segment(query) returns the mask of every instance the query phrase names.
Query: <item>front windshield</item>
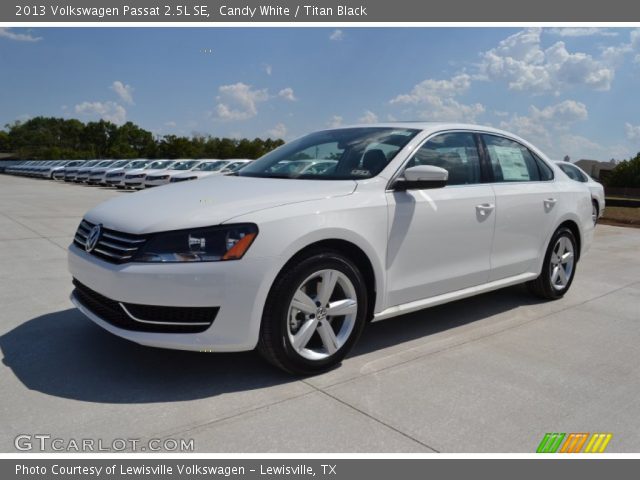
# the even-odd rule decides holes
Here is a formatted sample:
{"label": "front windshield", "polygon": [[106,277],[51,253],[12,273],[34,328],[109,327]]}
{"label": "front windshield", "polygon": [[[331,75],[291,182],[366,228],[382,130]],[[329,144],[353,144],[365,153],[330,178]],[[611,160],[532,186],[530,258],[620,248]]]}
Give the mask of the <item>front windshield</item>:
{"label": "front windshield", "polygon": [[103,161],[97,164],[96,166],[101,167],[103,167],[111,165],[114,162],[111,160],[106,160],[108,161]]}
{"label": "front windshield", "polygon": [[149,162],[147,161],[133,161],[128,164],[124,166],[124,169],[133,169],[142,168],[146,166]]}
{"label": "front windshield", "polygon": [[83,167],[90,167],[94,166],[99,162],[95,161],[90,161],[83,165]]}
{"label": "front windshield", "polygon": [[162,160],[160,161],[155,161],[144,168],[147,169],[163,169],[167,168],[174,163],[174,161],[168,160]]}
{"label": "front windshield", "polygon": [[271,178],[309,179],[346,179],[357,180],[377,176],[395,156],[420,130],[412,129],[384,127],[360,127],[321,131],[306,136],[284,145],[255,161],[248,164],[238,172],[238,176],[245,176]]}
{"label": "front windshield", "polygon": [[250,162],[240,161],[236,161],[238,162],[233,162],[226,166],[223,170],[223,172],[234,172],[238,171],[245,166]]}
{"label": "front windshield", "polygon": [[175,164],[171,167],[173,171],[174,170],[189,170],[199,163],[201,162],[197,160],[192,160],[190,161],[180,161]]}
{"label": "front windshield", "polygon": [[222,161],[215,161],[213,162],[204,162],[194,168],[193,171],[215,171],[219,170],[225,166],[228,162]]}
{"label": "front windshield", "polygon": [[121,167],[128,163],[130,161],[126,160],[121,160],[117,161],[112,164],[111,163],[111,168],[116,168]]}

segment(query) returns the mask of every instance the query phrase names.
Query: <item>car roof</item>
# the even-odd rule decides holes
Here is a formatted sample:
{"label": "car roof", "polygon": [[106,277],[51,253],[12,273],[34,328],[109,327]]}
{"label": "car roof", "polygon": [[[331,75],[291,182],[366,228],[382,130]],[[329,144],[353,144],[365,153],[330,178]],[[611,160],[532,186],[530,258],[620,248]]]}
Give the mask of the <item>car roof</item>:
{"label": "car roof", "polygon": [[323,129],[323,131],[353,128],[369,128],[367,127],[414,129],[420,130],[428,134],[451,130],[462,130],[477,131],[483,133],[495,134],[507,137],[519,142],[535,151],[549,161],[548,157],[538,148],[533,144],[517,135],[511,132],[492,127],[469,123],[453,122],[402,121],[396,122],[384,122],[368,124],[361,124],[347,125],[334,128],[329,128]]}
{"label": "car roof", "polygon": [[416,129],[426,131],[454,130],[458,129],[465,130],[478,130],[502,134],[509,136],[516,136],[509,132],[492,127],[469,123],[449,122],[410,121],[399,121],[397,122],[384,122],[368,124],[360,124],[348,125],[324,129],[327,130],[332,130],[352,128],[365,128],[369,127],[388,128],[397,128]]}

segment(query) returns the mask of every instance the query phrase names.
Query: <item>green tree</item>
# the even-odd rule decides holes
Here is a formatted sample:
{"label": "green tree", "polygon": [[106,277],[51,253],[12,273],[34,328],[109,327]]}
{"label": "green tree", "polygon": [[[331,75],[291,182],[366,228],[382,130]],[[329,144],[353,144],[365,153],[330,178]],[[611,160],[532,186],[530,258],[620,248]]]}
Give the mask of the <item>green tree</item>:
{"label": "green tree", "polygon": [[154,138],[153,134],[131,122],[118,126],[111,122],[102,120],[84,123],[76,119],[67,119],[51,117],[35,117],[24,122],[15,122],[6,126],[6,131],[0,131],[0,151],[12,149],[18,158],[27,159],[75,159],[126,158],[246,158],[255,159],[285,143],[279,139],[234,139],[200,135],[195,135],[191,137],[170,135]]}
{"label": "green tree", "polygon": [[0,131],[0,152],[10,152],[11,150],[11,144],[8,132],[1,130]]}
{"label": "green tree", "polygon": [[612,187],[623,187],[640,188],[640,151],[635,157],[629,160],[625,160],[617,164],[615,168],[608,174],[606,181],[607,186]]}

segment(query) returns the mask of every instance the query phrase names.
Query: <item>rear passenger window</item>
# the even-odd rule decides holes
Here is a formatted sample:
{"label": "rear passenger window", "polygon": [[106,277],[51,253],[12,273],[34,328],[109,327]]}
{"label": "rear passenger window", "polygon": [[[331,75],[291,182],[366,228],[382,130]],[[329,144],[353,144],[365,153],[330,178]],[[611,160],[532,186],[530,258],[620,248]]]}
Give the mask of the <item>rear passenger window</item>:
{"label": "rear passenger window", "polygon": [[577,168],[567,164],[559,164],[559,167],[572,179],[579,182],[584,183],[588,181],[588,180]]}
{"label": "rear passenger window", "polygon": [[483,139],[487,148],[494,176],[496,182],[508,182],[539,181],[541,177],[537,163],[530,151],[522,145],[514,141],[501,137],[490,135],[482,135]]}
{"label": "rear passenger window", "polygon": [[421,148],[417,150],[414,156],[408,163],[406,168],[422,165],[429,165],[436,166],[446,169],[449,173],[447,185],[475,184],[481,182],[480,162],[473,134],[469,133],[449,133],[436,136],[425,143]]}

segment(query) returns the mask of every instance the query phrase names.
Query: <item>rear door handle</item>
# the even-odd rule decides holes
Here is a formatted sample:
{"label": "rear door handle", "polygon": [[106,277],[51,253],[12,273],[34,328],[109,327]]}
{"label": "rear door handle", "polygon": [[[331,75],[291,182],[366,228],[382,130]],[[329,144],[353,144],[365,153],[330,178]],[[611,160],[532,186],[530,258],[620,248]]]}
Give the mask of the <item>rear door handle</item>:
{"label": "rear door handle", "polygon": [[555,198],[548,198],[544,200],[545,207],[550,208],[554,206],[557,202],[557,199]]}
{"label": "rear door handle", "polygon": [[476,205],[476,209],[480,216],[485,216],[489,214],[494,210],[495,206],[494,204],[490,203],[486,203],[482,204]]}

